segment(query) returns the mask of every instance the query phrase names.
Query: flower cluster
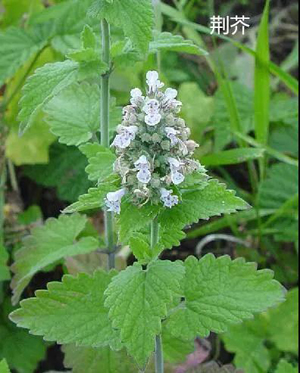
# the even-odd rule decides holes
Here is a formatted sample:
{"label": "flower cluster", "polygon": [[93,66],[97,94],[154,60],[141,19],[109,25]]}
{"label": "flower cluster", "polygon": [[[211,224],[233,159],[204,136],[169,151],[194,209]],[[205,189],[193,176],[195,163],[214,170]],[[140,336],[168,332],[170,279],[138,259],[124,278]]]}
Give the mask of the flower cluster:
{"label": "flower cluster", "polygon": [[143,96],[142,91],[138,88],[131,90],[131,104],[123,109],[123,121],[117,128],[117,134],[112,144],[117,154],[117,159],[114,165],[114,171],[121,176],[122,188],[116,192],[108,193],[105,201],[109,211],[120,213],[121,200],[126,193],[132,202],[140,206],[149,202],[156,204],[162,203],[166,208],[171,208],[179,203],[178,186],[184,182],[186,176],[200,169],[200,164],[191,157],[198,146],[194,141],[189,140],[190,130],[186,126],[185,121],[178,116],[181,109],[182,103],[177,100],[177,90],[169,88],[162,92],[164,85],[159,79],[157,71],[149,71],[147,75],[147,95]]}

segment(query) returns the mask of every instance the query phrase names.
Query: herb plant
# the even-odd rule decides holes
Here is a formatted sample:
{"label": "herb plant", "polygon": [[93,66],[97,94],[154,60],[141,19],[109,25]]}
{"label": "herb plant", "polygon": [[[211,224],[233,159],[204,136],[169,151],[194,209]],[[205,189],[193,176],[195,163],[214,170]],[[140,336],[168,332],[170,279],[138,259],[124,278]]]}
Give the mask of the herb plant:
{"label": "herb plant", "polygon": [[[263,111],[258,93],[261,80],[269,90],[270,71],[291,89],[295,88],[294,79],[270,63],[264,48],[269,7],[267,2],[259,31],[257,56],[254,124],[255,140],[243,130],[240,121],[241,105],[236,99],[248,98],[247,93],[234,96],[223,66],[203,49],[201,40],[191,40],[161,30],[161,15],[169,16],[169,6],[155,0],[70,0],[36,13],[21,37],[19,28],[12,28],[0,35],[6,54],[0,67],[1,84],[18,73],[15,85],[11,88],[1,104],[3,123],[9,119],[9,110],[21,94],[18,113],[19,135],[30,138],[42,116],[52,132],[44,138],[47,147],[57,138],[59,143],[51,148],[56,161],[46,169],[42,167],[24,169],[24,173],[48,186],[55,186],[58,179],[66,179],[58,191],[71,204],[65,207],[58,218],[50,218],[42,225],[36,223],[40,218],[40,211],[30,210],[17,217],[24,227],[30,225],[30,233],[21,238],[22,244],[13,254],[11,290],[13,309],[8,299],[4,299],[0,319],[5,319],[0,331],[4,336],[17,335],[16,340],[30,341],[30,353],[34,353],[25,365],[17,361],[11,367],[26,373],[32,372],[45,352],[45,345],[40,343],[40,336],[49,344],[55,342],[63,346],[66,367],[76,373],[100,371],[110,373],[147,372],[164,373],[169,363],[193,351],[195,338],[207,338],[212,333],[220,335],[228,350],[235,353],[236,366],[244,368],[246,373],[267,372],[271,365],[264,342],[273,343],[279,351],[296,354],[296,342],[289,339],[296,320],[290,328],[280,326],[285,314],[296,307],[296,290],[286,291],[270,269],[258,269],[251,257],[232,259],[229,255],[215,256],[211,252],[199,258],[190,255],[186,260],[171,261],[161,258],[164,252],[180,245],[186,237],[186,228],[202,221],[206,222],[188,232],[188,236],[197,237],[228,225],[238,234],[233,222],[241,216],[254,221],[260,206],[274,214],[261,227],[276,229],[279,217],[285,228],[278,227],[277,237],[280,241],[286,226],[296,223],[294,215],[286,216],[297,203],[296,180],[276,198],[272,198],[272,189],[284,173],[292,182],[297,162],[294,157],[268,146],[269,126],[268,111],[270,97],[263,96]],[[199,135],[199,144],[190,137],[195,129],[189,127],[189,119],[194,119],[186,104],[193,99],[195,86],[186,86],[188,99],[174,88],[165,86],[162,59],[162,52],[184,53],[196,57],[205,56],[216,76],[224,98],[218,100],[218,91],[213,115],[216,125],[214,153],[199,157],[203,141]],[[231,179],[223,174],[230,186],[209,175],[205,167],[237,164],[246,161],[254,198],[240,191],[238,197]],[[115,88],[114,72],[142,62],[148,67],[140,72],[144,86],[137,88],[133,76],[129,80],[130,91],[124,93],[125,106],[121,109],[113,96]],[[46,288],[19,302],[25,290],[38,272],[51,270],[56,264],[64,264],[66,273],[60,281],[48,283]],[[0,148],[1,190],[6,182],[8,169],[12,187],[16,193],[18,188],[9,154]],[[0,282],[9,280],[8,256],[2,231],[4,224],[0,220]],[[117,254],[127,246],[134,257],[133,264],[119,269]],[[90,217],[101,209],[104,217],[104,237],[93,228]],[[185,23],[184,4],[172,10],[171,17]],[[276,368],[278,373],[294,370],[285,355]],[[213,363],[200,368],[201,372],[224,372],[228,367],[220,368]],[[22,53],[10,48],[8,43],[16,38],[23,38]],[[43,57],[50,45],[59,55],[58,60]],[[0,342],[0,356],[10,360],[10,355]],[[10,372],[6,360],[1,360],[0,373]],[[284,163],[269,167],[269,155]],[[238,149],[223,150],[235,138]],[[249,345],[259,352],[247,360]],[[0,134],[4,139],[10,130],[3,124]],[[67,175],[71,163],[78,178]],[[88,254],[91,262],[75,260]],[[268,332],[263,336],[256,332],[261,326]],[[58,23],[51,24],[56,13],[61,15]],[[241,342],[244,329],[248,331],[246,341]],[[205,113],[209,112],[209,98],[206,97]],[[103,256],[107,257],[107,269],[102,265]],[[273,323],[282,328],[281,333],[274,330]],[[3,206],[3,191],[0,195],[0,210]],[[286,343],[281,343],[281,337],[286,335]],[[258,159],[258,173],[254,163]],[[79,171],[85,168],[87,176]]]}

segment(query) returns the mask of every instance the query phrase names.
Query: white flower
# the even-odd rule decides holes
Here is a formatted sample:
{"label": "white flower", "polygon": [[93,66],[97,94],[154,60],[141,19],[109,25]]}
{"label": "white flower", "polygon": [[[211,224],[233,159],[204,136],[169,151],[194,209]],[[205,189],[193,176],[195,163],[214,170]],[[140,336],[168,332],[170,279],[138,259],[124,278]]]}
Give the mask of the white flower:
{"label": "white flower", "polygon": [[140,182],[144,184],[148,184],[151,180],[151,173],[149,169],[143,168],[145,169],[141,169],[137,174],[137,178]]}
{"label": "white flower", "polygon": [[163,88],[164,84],[159,80],[159,76],[158,72],[154,71],[149,71],[146,76],[146,81],[149,87],[149,93],[156,93],[158,89]]}
{"label": "white flower", "polygon": [[163,187],[160,191],[161,195],[161,200],[164,204],[164,206],[168,208],[172,208],[173,206],[177,205],[179,201],[178,196],[174,195],[172,195],[172,191],[168,190],[164,188]]}
{"label": "white flower", "polygon": [[144,155],[143,154],[134,164],[136,169],[140,171],[137,174],[137,178],[140,182],[144,184],[148,184],[149,183],[151,179],[150,164],[148,161],[146,156]]}
{"label": "white flower", "polygon": [[160,123],[161,119],[162,118],[160,114],[159,113],[157,114],[149,114],[145,116],[145,123],[150,126],[154,126]]}
{"label": "white flower", "polygon": [[131,141],[135,139],[136,134],[138,131],[138,127],[136,126],[130,126],[126,127],[124,126],[120,126],[120,131],[121,133],[116,136],[111,146],[113,146],[117,147],[121,149],[125,149],[126,148],[130,145]]}
{"label": "white flower", "polygon": [[170,101],[176,99],[177,95],[178,95],[178,91],[176,90],[177,89],[167,88],[165,92],[165,100]]}
{"label": "white flower", "polygon": [[147,114],[155,114],[159,113],[159,101],[155,99],[148,99],[146,102],[145,106],[143,107],[143,111]]}
{"label": "white flower", "polygon": [[180,172],[179,172],[184,164],[176,159],[171,157],[169,157],[168,160],[171,170],[171,179],[174,184],[177,185],[181,184],[184,180],[185,179],[184,175]]}
{"label": "white flower", "polygon": [[174,145],[178,144],[179,140],[177,136],[180,132],[172,127],[166,127],[165,129],[166,135],[171,141],[171,146],[176,146]]}
{"label": "white flower", "polygon": [[121,202],[122,198],[125,194],[126,193],[125,189],[120,189],[119,191],[113,192],[108,193],[105,199],[106,208],[107,207],[109,212],[114,212],[118,214],[120,214],[121,208]]}
{"label": "white flower", "polygon": [[146,169],[150,169],[150,164],[145,155],[142,155],[134,164],[137,170]]}
{"label": "white flower", "polygon": [[167,159],[171,169],[171,171],[175,172],[180,170],[182,168],[183,164],[183,163],[174,158],[170,157]]}
{"label": "white flower", "polygon": [[136,89],[131,90],[131,99],[130,101],[132,105],[138,105],[144,101],[144,96],[142,95],[142,91],[138,88],[134,88]]}
{"label": "white flower", "polygon": [[171,172],[171,179],[174,184],[174,185],[178,185],[182,183],[183,182],[185,178],[183,174],[177,171],[175,172]]}

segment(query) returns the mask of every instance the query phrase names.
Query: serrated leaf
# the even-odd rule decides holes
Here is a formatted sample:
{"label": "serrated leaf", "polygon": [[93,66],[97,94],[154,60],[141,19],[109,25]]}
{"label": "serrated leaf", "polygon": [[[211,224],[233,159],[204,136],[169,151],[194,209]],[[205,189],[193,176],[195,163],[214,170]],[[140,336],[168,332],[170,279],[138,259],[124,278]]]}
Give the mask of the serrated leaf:
{"label": "serrated leaf", "polygon": [[2,360],[0,363],[0,373],[10,373],[9,367],[8,366],[6,360]]}
{"label": "serrated leaf", "polygon": [[157,214],[160,209],[156,206],[152,206],[148,204],[140,208],[130,203],[124,199],[121,208],[121,212],[118,218],[119,236],[119,240],[124,244],[128,243],[133,234],[134,233],[149,228],[151,222]]}
{"label": "serrated leaf", "polygon": [[112,281],[105,293],[106,297],[105,305],[109,308],[109,316],[112,321],[113,327],[120,329],[122,341],[126,347],[128,351],[135,359],[140,366],[144,366],[154,350],[155,340],[155,336],[161,334],[161,321],[167,314],[167,307],[173,300],[174,296],[178,294],[178,290],[184,274],[184,268],[181,263],[174,263],[167,261],[156,261],[148,266],[147,270],[143,270],[139,264],[135,264],[124,271],[120,272]]}
{"label": "serrated leaf", "polygon": [[267,371],[271,364],[271,358],[270,351],[265,347],[270,343],[278,349],[282,351],[296,353],[298,352],[298,289],[294,289],[287,294],[286,301],[275,308],[261,315],[256,316],[254,320],[244,322],[243,324],[231,326],[228,332],[222,336],[226,349],[235,354],[235,364],[239,367],[244,368],[246,373],[260,373],[263,371]]}
{"label": "serrated leaf", "polygon": [[56,6],[52,6],[45,11],[44,14],[39,16],[39,22],[45,22],[46,20],[50,20],[54,23],[55,31],[55,35],[51,42],[53,48],[65,56],[70,50],[80,48],[80,34],[85,26],[85,25],[90,24],[90,20],[87,16],[87,10],[91,2],[90,0],[73,0]]}
{"label": "serrated leaf", "polygon": [[299,289],[297,288],[292,290],[287,294],[287,298],[285,302],[275,309],[270,311],[269,316],[269,337],[272,342],[282,351],[289,352],[297,354],[299,346],[299,337],[297,332],[299,325]]}
{"label": "serrated leaf", "polygon": [[4,32],[0,32],[0,53],[1,57],[0,66],[0,87],[4,84],[6,80],[12,77],[23,64],[33,56],[33,55],[44,47],[47,41],[39,37],[36,33],[19,28],[12,27]]}
{"label": "serrated leaf", "polygon": [[273,166],[269,169],[268,174],[266,179],[262,181],[259,187],[259,203],[261,207],[270,208],[278,208],[282,206],[285,202],[298,193],[298,168],[287,164],[280,163]]}
{"label": "serrated leaf", "polygon": [[150,41],[149,50],[150,53],[155,53],[159,51],[172,51],[196,55],[200,56],[207,55],[209,54],[204,50],[195,44],[190,40],[185,39],[180,35],[175,35],[171,33],[167,32],[162,32],[160,33],[154,32],[154,39],[151,43]]}
{"label": "serrated leaf", "polygon": [[85,25],[83,31],[81,35],[81,40],[83,48],[90,48],[95,49],[97,44],[97,41],[96,36],[92,29],[89,25]]}
{"label": "serrated leaf", "polygon": [[249,205],[244,201],[236,196],[234,191],[226,190],[226,186],[224,184],[220,184],[217,180],[210,180],[205,188],[201,190],[195,190],[188,191],[182,194],[182,202],[176,206],[169,210],[164,210],[159,216],[159,222],[165,234],[169,236],[170,240],[166,241],[167,247],[171,247],[173,245],[178,245],[178,241],[171,238],[179,231],[181,231],[187,226],[196,223],[200,220],[205,220],[213,216],[217,216],[223,214],[229,214],[237,211],[238,210],[244,210],[249,208]]}
{"label": "serrated leaf", "polygon": [[3,281],[9,280],[10,278],[10,272],[8,267],[7,264],[9,257],[9,256],[5,248],[0,243],[0,282]]}
{"label": "serrated leaf", "polygon": [[104,147],[96,143],[87,143],[89,144],[81,145],[80,149],[88,158],[89,165],[85,168],[88,175],[89,180],[93,181],[97,181],[99,183],[103,182],[106,177],[110,176],[113,172],[113,165],[116,160],[116,156],[111,150]]}
{"label": "serrated leaf", "polygon": [[37,182],[37,183],[47,187],[56,187],[59,198],[65,201],[72,202],[77,200],[79,196],[83,193],[92,185],[86,176],[85,169],[87,165],[87,161],[83,154],[75,147],[69,147],[55,143],[50,149],[50,163],[46,165],[38,165],[24,168],[24,174]]}
{"label": "serrated leaf", "polygon": [[96,347],[111,345],[115,348],[120,347],[118,340],[118,334],[111,326],[108,316],[108,312],[104,306],[104,292],[111,280],[117,274],[114,271],[109,273],[102,271],[96,271],[92,277],[86,274],[80,274],[76,277],[68,275],[64,276],[62,282],[56,282],[48,283],[47,290],[40,290],[36,292],[36,297],[25,300],[21,302],[21,308],[15,311],[10,315],[10,319],[20,327],[29,329],[31,334],[38,335],[42,335],[46,341],[56,341],[60,344],[68,344],[74,343],[79,346]]}
{"label": "serrated leaf", "polygon": [[152,38],[152,29],[154,25],[154,14],[151,0],[127,0],[125,4],[123,0],[114,0],[111,4],[103,0],[96,0],[91,7],[89,13],[93,16],[99,18],[106,18],[108,22],[122,28],[126,36],[128,36],[134,45],[141,54],[146,54],[148,51],[148,45]]}
{"label": "serrated leaf", "polygon": [[269,351],[265,345],[265,338],[267,334],[265,330],[264,320],[258,317],[253,321],[247,321],[240,325],[231,326],[229,330],[222,338],[225,344],[226,349],[230,352],[235,353],[235,357],[234,362],[236,366],[245,370],[245,373],[257,373],[266,372],[269,370],[271,363],[271,357]]}
{"label": "serrated leaf", "polygon": [[47,115],[46,120],[50,127],[52,133],[59,137],[59,142],[69,145],[75,145],[77,146],[90,140],[99,129],[100,113],[100,91],[98,85],[86,83],[76,84],[78,83],[72,85],[53,98],[46,106],[44,110]]}
{"label": "serrated leaf", "polygon": [[26,81],[22,91],[22,97],[20,103],[21,110],[19,114],[19,120],[21,121],[20,128],[20,132],[23,133],[31,126],[40,109],[52,98],[77,80],[78,74],[79,64],[69,60],[48,64],[36,70],[34,74]]}
{"label": "serrated leaf", "polygon": [[168,322],[168,326],[173,334],[183,338],[190,339],[198,335],[205,337],[211,332],[221,333],[226,331],[230,325],[240,323],[246,319],[252,318],[254,313],[259,313],[278,304],[284,300],[284,291],[281,285],[273,279],[273,272],[268,270],[257,271],[257,266],[253,263],[247,263],[242,259],[231,260],[229,256],[225,256],[217,259],[210,254],[204,257],[199,261],[194,257],[188,258],[185,262],[186,274],[183,283],[185,300],[182,307],[171,314]]}
{"label": "serrated leaf", "polygon": [[114,192],[119,188],[119,184],[114,181],[110,182],[101,183],[95,188],[89,188],[88,193],[80,196],[79,197],[78,201],[67,207],[63,212],[64,213],[84,212],[95,209],[100,209],[104,204],[104,199],[109,192]]}
{"label": "serrated leaf", "polygon": [[72,368],[72,373],[82,373],[83,371],[86,373],[96,373],[100,372],[111,373],[127,373],[133,371],[136,369],[133,363],[124,350],[116,352],[107,347],[94,349],[96,348],[77,347],[73,345],[69,345],[62,347],[65,354],[64,364],[66,368]]}
{"label": "serrated leaf", "polygon": [[30,236],[26,237],[23,241],[23,248],[17,251],[15,262],[12,267],[14,275],[11,285],[13,292],[12,300],[15,305],[17,303],[24,289],[28,284],[33,276],[39,271],[51,264],[65,257],[91,252],[98,248],[98,240],[92,237],[84,237],[78,240],[77,239],[80,233],[84,230],[87,220],[85,216],[76,215],[69,216],[61,216],[57,219],[52,218],[48,219],[44,226],[33,228]]}
{"label": "serrated leaf", "polygon": [[285,360],[281,360],[277,367],[276,372],[277,373],[298,373],[298,367],[295,367],[287,361]]}

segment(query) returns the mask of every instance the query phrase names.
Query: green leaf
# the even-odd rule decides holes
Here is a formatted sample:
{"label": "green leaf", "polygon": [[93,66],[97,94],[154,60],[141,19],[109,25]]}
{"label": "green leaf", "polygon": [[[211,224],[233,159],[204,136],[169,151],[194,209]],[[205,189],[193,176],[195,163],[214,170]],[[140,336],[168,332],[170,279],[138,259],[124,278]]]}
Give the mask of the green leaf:
{"label": "green leaf", "polygon": [[201,163],[205,166],[217,166],[226,165],[239,164],[247,161],[252,160],[263,157],[264,153],[264,149],[254,148],[255,149],[249,148],[238,148],[240,149],[235,149],[219,152],[209,155],[207,155],[201,158]]}
{"label": "green leaf", "polygon": [[104,147],[96,143],[88,143],[80,147],[81,152],[87,156],[89,164],[86,169],[89,176],[89,180],[93,181],[97,181],[99,183],[103,182],[105,179],[113,173],[113,165],[116,160],[116,156],[111,150]]}
{"label": "green leaf", "polygon": [[5,281],[10,279],[10,272],[8,267],[7,264],[9,257],[9,256],[5,248],[0,243],[0,284],[1,282],[1,281]]}
{"label": "green leaf", "polygon": [[47,165],[41,165],[26,167],[24,170],[25,175],[36,181],[37,183],[47,187],[56,187],[59,198],[65,201],[73,202],[77,200],[79,196],[87,190],[91,185],[86,176],[85,169],[87,165],[87,161],[84,155],[75,147],[69,147],[55,143],[50,149],[50,163]]}
{"label": "green leaf", "polygon": [[20,128],[20,132],[23,133],[31,126],[39,111],[47,102],[77,80],[78,74],[79,64],[69,60],[48,64],[36,70],[34,74],[26,81],[22,91],[22,97],[20,103],[21,110],[19,114],[19,120],[21,121]]}
{"label": "green leaf", "polygon": [[0,334],[1,338],[0,343],[0,359],[5,358],[10,368],[21,373],[31,373],[35,371],[39,362],[45,358],[47,347],[41,338],[28,334],[28,332],[17,328],[14,324],[9,321],[8,316],[12,309],[10,298],[5,298],[1,305],[0,314]]}
{"label": "green leaf", "polygon": [[244,368],[246,373],[259,373],[267,371],[271,364],[271,355],[266,346],[271,344],[281,351],[290,352],[297,354],[298,350],[298,289],[294,289],[287,294],[287,300],[276,308],[269,310],[268,312],[258,316],[253,320],[244,322],[243,324],[231,326],[228,332],[222,336],[226,349],[235,354],[235,365],[241,368]]}
{"label": "green leaf", "polygon": [[104,199],[109,192],[113,192],[119,189],[119,184],[116,180],[110,181],[108,180],[107,182],[101,183],[95,188],[90,188],[86,194],[79,196],[79,200],[66,208],[63,213],[86,212],[86,211],[96,209],[100,209],[104,204]]}
{"label": "green leaf", "polygon": [[278,366],[277,367],[276,373],[298,373],[298,367],[295,367],[291,364],[285,360],[281,360]]}
{"label": "green leaf", "polygon": [[[169,210],[164,210],[159,216],[160,225],[171,238],[178,229],[181,230],[186,226],[196,223],[200,220],[206,220],[211,217],[223,214],[230,214],[235,212],[238,210],[244,210],[249,208],[249,205],[241,199],[235,196],[235,192],[226,189],[225,185],[220,183],[216,180],[210,180],[205,188],[201,190],[192,191],[188,191],[182,194],[182,203]],[[174,241],[173,245],[178,245],[178,241]],[[166,247],[170,247],[171,240]]]}
{"label": "green leaf", "polygon": [[[237,114],[234,110],[230,117],[228,110],[229,101],[227,102],[224,98],[224,91],[220,88],[215,95],[215,108],[213,117],[211,123],[215,128],[215,151],[220,151],[234,139],[231,130],[231,124],[233,120],[233,116]],[[245,86],[236,82],[232,82],[229,88],[232,95],[230,102],[235,103],[237,112],[238,114],[239,122],[242,123],[243,133],[247,133],[254,128],[253,101],[253,92]]]}
{"label": "green leaf", "polygon": [[178,91],[179,100],[183,102],[182,109],[182,116],[188,124],[192,132],[192,137],[196,139],[201,139],[204,130],[208,125],[211,119],[214,112],[214,98],[208,96],[202,91],[197,83],[193,82],[185,82],[180,85],[179,92]]}
{"label": "green leaf", "polygon": [[6,141],[6,157],[13,161],[14,164],[18,166],[24,165],[43,164],[49,162],[49,146],[57,139],[50,131],[48,125],[43,122],[43,115],[38,115],[38,116],[29,129],[23,136],[19,137],[19,132],[17,127],[12,127]]}
{"label": "green leaf", "polygon": [[151,0],[127,0],[125,4],[123,0],[114,0],[111,4],[103,0],[96,0],[90,8],[90,14],[98,18],[105,18],[110,23],[123,29],[126,36],[128,36],[134,45],[141,54],[146,54],[148,51],[148,47],[149,43],[152,39],[152,29],[154,25],[154,14]]}
{"label": "green leaf", "polygon": [[111,280],[116,274],[114,271],[109,273],[102,271],[98,271],[92,276],[85,274],[80,274],[76,277],[68,275],[64,276],[62,282],[56,282],[48,283],[47,290],[40,290],[36,292],[36,297],[21,301],[21,308],[15,311],[10,315],[10,319],[20,327],[29,329],[31,334],[36,335],[42,335],[46,341],[55,341],[61,344],[65,344],[74,343],[79,346],[96,347],[111,345],[119,349],[118,334],[111,326],[108,316],[108,312],[104,306],[104,292]]}
{"label": "green leaf", "polygon": [[12,27],[4,32],[0,32],[0,53],[1,57],[0,66],[0,87],[4,84],[6,80],[12,77],[23,64],[28,60],[36,53],[44,47],[47,42],[41,38],[39,38],[38,34],[32,31],[26,31],[22,29]]}
{"label": "green leaf", "polygon": [[75,214],[71,216],[61,216],[57,219],[52,218],[48,219],[44,226],[40,227],[36,227],[32,230],[31,235],[25,238],[23,242],[23,248],[16,253],[16,260],[11,269],[15,274],[11,284],[13,291],[13,304],[17,303],[24,289],[36,273],[49,265],[54,263],[62,258],[90,252],[98,249],[98,241],[92,237],[84,237],[78,240],[77,238],[84,229],[87,222],[86,217]]}
{"label": "green leaf", "polygon": [[59,142],[69,145],[75,145],[77,146],[90,140],[99,129],[100,107],[100,91],[98,85],[94,84],[84,83],[78,84],[76,83],[61,92],[50,101],[46,106],[44,110],[47,115],[46,120],[50,127],[52,133],[59,137]]}
{"label": "green leaf", "polygon": [[33,14],[39,12],[44,9],[43,5],[41,4],[40,0],[2,0],[2,4],[5,10],[3,14],[2,13],[0,17],[1,21],[1,27],[5,28],[9,26],[17,26],[21,24],[24,13],[30,18]]}
{"label": "green leaf", "polygon": [[9,367],[8,366],[6,360],[2,360],[0,363],[0,373],[10,373]]}
{"label": "green leaf", "polygon": [[[5,328],[0,325],[0,334],[2,339],[4,339],[4,343],[0,343],[0,357],[4,356],[12,369],[16,369],[18,372],[27,373],[32,373],[37,367],[38,363],[44,359],[46,352],[46,348],[45,344],[41,339],[34,336],[29,335],[26,331],[11,327]],[[0,370],[1,373],[1,367]]]}
{"label": "green leaf", "polygon": [[282,351],[297,354],[299,346],[299,337],[297,332],[299,324],[299,289],[297,288],[290,291],[287,295],[286,302],[282,304],[275,309],[270,311],[269,327],[270,331],[269,332],[270,340]]}
{"label": "green leaf", "polygon": [[150,43],[149,48],[150,53],[156,53],[159,51],[171,51],[184,53],[196,55],[200,56],[209,54],[206,51],[194,44],[193,41],[184,39],[181,35],[175,35],[168,32],[164,32],[160,33],[154,32],[154,40]]}
{"label": "green leaf", "polygon": [[51,21],[54,25],[55,31],[55,35],[51,41],[52,47],[63,55],[69,54],[70,50],[80,48],[80,35],[83,29],[90,20],[87,16],[87,11],[91,1],[89,0],[73,0],[62,3],[56,6],[52,6],[48,8],[42,13],[35,20],[39,22]]}
{"label": "green leaf", "polygon": [[178,363],[182,362],[186,360],[187,356],[195,351],[195,344],[194,340],[187,341],[179,337],[174,337],[165,326],[162,333],[163,349],[165,362],[166,361],[173,363]]}
{"label": "green leaf", "polygon": [[276,230],[278,232],[273,236],[277,241],[288,242],[298,242],[298,229],[296,228],[298,223],[298,206],[299,202],[298,191],[298,168],[294,166],[286,164],[276,164],[270,168],[266,179],[261,182],[259,186],[258,201],[260,207],[265,208],[271,208],[276,209],[273,215],[269,218],[265,224],[265,227],[270,227]]}
{"label": "green leaf", "polygon": [[120,273],[114,278],[106,291],[106,299],[105,304],[109,309],[109,316],[112,321],[113,327],[121,330],[121,338],[128,351],[135,359],[140,366],[144,366],[154,350],[155,340],[155,336],[161,334],[161,321],[167,314],[167,307],[172,303],[174,296],[178,294],[180,283],[184,274],[184,268],[181,263],[174,263],[167,261],[156,261],[148,266],[147,270],[143,270],[139,264],[135,264]]}
{"label": "green leaf", "polygon": [[135,370],[135,365],[128,356],[124,350],[115,352],[108,347],[102,348],[97,348],[77,347],[73,345],[62,346],[65,354],[64,366],[67,368],[71,368],[73,373],[82,373],[83,371],[86,373],[96,373],[100,372],[111,373],[127,373]]}
{"label": "green leaf", "polygon": [[97,45],[97,41],[96,36],[92,29],[89,25],[85,25],[83,31],[81,35],[81,39],[83,48],[90,48],[95,49]]}
{"label": "green leaf", "polygon": [[261,182],[259,188],[259,198],[260,206],[267,208],[278,208],[288,200],[292,197],[298,193],[298,168],[290,165],[284,164],[276,164],[270,168],[267,179]]}
{"label": "green leaf", "polygon": [[213,255],[208,254],[199,261],[193,257],[188,258],[185,262],[186,274],[183,282],[184,294],[185,300],[182,307],[173,312],[169,318],[168,325],[172,334],[183,338],[190,339],[198,335],[207,337],[210,332],[221,333],[225,332],[230,325],[239,323],[246,319],[252,318],[254,313],[259,313],[278,304],[284,300],[284,290],[280,284],[273,279],[273,272],[268,270],[257,271],[257,265],[253,263],[247,263],[241,258],[232,261],[228,255],[217,259]]}
{"label": "green leaf", "polygon": [[243,368],[246,373],[257,373],[268,372],[271,365],[271,357],[269,351],[265,345],[265,338],[267,334],[263,317],[259,317],[252,321],[247,321],[240,325],[231,326],[229,330],[222,338],[225,344],[226,350],[235,354],[234,364],[239,368]]}

